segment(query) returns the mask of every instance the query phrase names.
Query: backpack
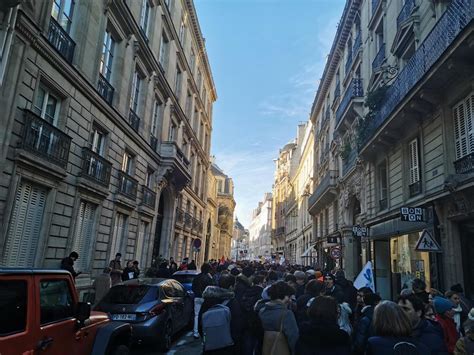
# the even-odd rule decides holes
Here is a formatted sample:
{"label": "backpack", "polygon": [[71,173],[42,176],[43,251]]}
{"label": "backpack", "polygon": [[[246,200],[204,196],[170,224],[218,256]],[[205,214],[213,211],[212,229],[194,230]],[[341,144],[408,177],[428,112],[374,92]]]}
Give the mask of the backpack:
{"label": "backpack", "polygon": [[419,352],[415,344],[408,342],[406,342],[402,341],[404,342],[399,342],[394,345],[393,347],[393,351],[394,355],[419,355]]}
{"label": "backpack", "polygon": [[229,308],[227,305],[229,301],[227,299],[225,302],[213,306],[203,313],[202,318],[202,324],[204,348],[205,351],[220,349],[234,345],[234,343],[231,334],[231,313]]}

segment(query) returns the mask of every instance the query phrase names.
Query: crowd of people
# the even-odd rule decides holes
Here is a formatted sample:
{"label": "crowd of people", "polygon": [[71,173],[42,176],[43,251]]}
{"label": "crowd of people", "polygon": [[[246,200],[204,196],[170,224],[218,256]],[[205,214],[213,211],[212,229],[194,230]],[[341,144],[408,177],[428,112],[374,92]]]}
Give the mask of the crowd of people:
{"label": "crowd of people", "polygon": [[364,287],[358,290],[346,279],[343,269],[326,272],[308,267],[294,266],[284,266],[254,262],[225,263],[211,262],[202,265],[200,274],[194,279],[195,309],[194,336],[202,339],[205,354],[255,354],[259,355],[354,354],[386,355],[393,354],[474,354],[474,309],[471,301],[464,294],[461,285],[454,285],[445,294],[433,289],[428,289],[422,279],[415,279],[411,287],[403,290],[396,300],[384,300],[370,288]]}

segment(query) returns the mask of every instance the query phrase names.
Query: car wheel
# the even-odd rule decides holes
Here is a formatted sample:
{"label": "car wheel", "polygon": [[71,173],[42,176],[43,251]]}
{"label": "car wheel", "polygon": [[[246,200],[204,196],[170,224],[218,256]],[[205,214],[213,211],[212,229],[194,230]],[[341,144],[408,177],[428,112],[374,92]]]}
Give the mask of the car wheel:
{"label": "car wheel", "polygon": [[171,348],[172,338],[172,324],[171,320],[168,320],[165,326],[164,332],[161,341],[161,350],[165,352],[169,350]]}
{"label": "car wheel", "polygon": [[125,345],[119,345],[112,351],[112,355],[129,355],[130,353],[130,352],[129,348]]}

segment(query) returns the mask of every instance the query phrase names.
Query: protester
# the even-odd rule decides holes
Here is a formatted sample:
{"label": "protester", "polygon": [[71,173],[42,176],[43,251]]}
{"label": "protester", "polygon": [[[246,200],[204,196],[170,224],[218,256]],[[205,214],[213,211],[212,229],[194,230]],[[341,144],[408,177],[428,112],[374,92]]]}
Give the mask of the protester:
{"label": "protester", "polygon": [[354,324],[358,324],[357,323],[361,317],[361,312],[364,306],[365,306],[363,298],[365,294],[372,293],[373,293],[372,289],[368,287],[362,287],[357,291],[357,295],[356,296],[357,302],[356,307],[354,311]]}
{"label": "protester", "polygon": [[352,310],[348,303],[344,302],[338,305],[339,309],[338,324],[341,330],[343,330],[349,335],[353,334],[352,333],[352,327],[351,323],[350,318],[352,314]]}
{"label": "protester", "polygon": [[300,325],[300,336],[296,345],[296,354],[301,355],[331,355],[329,354],[341,355],[350,354],[350,338],[348,334],[339,328],[338,321],[338,304],[334,298],[327,296],[318,296],[312,301],[308,311],[309,321]]}
{"label": "protester", "polygon": [[117,253],[114,259],[110,261],[109,266],[111,269],[111,274],[110,272],[112,282],[112,286],[116,285],[116,284],[121,282],[122,278],[122,269],[120,260],[122,255],[120,254],[122,253]]}
{"label": "protester", "polygon": [[460,303],[462,310],[462,319],[466,319],[468,318],[468,314],[472,308],[473,306],[472,301],[467,298],[464,293],[464,291],[462,285],[458,283],[458,284],[451,286],[450,290],[456,292],[458,295],[460,299]]}
{"label": "protester", "polygon": [[63,258],[61,261],[61,269],[63,269],[69,271],[72,275],[74,279],[79,275],[82,273],[79,271],[75,271],[74,267],[74,263],[79,257],[78,253],[74,251],[70,253],[68,257]]}
{"label": "protester", "polygon": [[429,294],[426,290],[426,283],[422,280],[418,278],[414,278],[412,282],[412,289],[415,295],[419,297],[423,302],[425,305],[429,304]]}
{"label": "protester", "polygon": [[468,318],[463,325],[463,329],[465,333],[465,336],[457,341],[454,351],[454,355],[470,355],[474,354],[474,308],[472,308],[468,314]]}
{"label": "protester", "polygon": [[296,281],[296,288],[295,297],[297,298],[303,295],[305,291],[305,286],[307,281],[307,277],[304,271],[295,271],[294,274]]}
{"label": "protester", "polygon": [[366,347],[368,339],[375,334],[374,331],[372,322],[375,306],[379,303],[381,299],[379,295],[374,293],[366,293],[363,297],[364,306],[361,311],[361,315],[359,320],[356,325],[354,332],[353,343],[353,354],[364,354]]}
{"label": "protester", "polygon": [[[229,355],[240,354],[240,345],[242,340],[243,324],[242,314],[239,303],[235,298],[232,289],[235,285],[235,278],[231,275],[225,274],[220,277],[219,286],[207,286],[202,295],[204,301],[202,304],[199,314],[199,332],[201,336],[204,336],[203,331],[203,315],[214,306],[218,304],[222,304],[230,309],[230,334],[234,343],[232,345],[212,351],[204,351],[204,354],[218,354]],[[214,336],[220,336],[220,334],[214,334]]]}
{"label": "protester", "polygon": [[246,290],[250,288],[252,285],[250,278],[254,273],[254,269],[250,267],[245,267],[242,271],[242,273],[236,276],[236,280],[235,291],[234,289],[236,299],[240,302],[241,302],[243,296]]}
{"label": "protester", "polygon": [[436,316],[435,315],[436,320],[441,326],[443,330],[444,338],[445,343],[449,354],[453,354],[455,345],[459,337],[458,333],[456,329],[456,325],[453,319],[455,305],[451,301],[447,299],[442,297],[436,296],[433,300],[433,305]]}
{"label": "protester", "polygon": [[169,262],[165,261],[160,264],[157,272],[156,275],[157,278],[170,278],[171,274],[170,275],[170,271],[168,268],[168,263]]}
{"label": "protester", "polygon": [[343,270],[338,270],[335,275],[336,281],[336,285],[337,285],[341,288],[343,295],[343,301],[349,304],[350,308],[353,310],[355,310],[357,303],[357,290],[353,285],[353,283],[345,278],[345,274]]}
{"label": "protester", "polygon": [[175,262],[173,257],[170,257],[169,260],[169,270],[171,275],[173,275],[173,273],[177,271],[178,267],[177,263]]}
{"label": "protester", "polygon": [[188,270],[188,263],[189,259],[188,257],[184,257],[182,261],[180,267],[179,265],[179,269],[180,271],[184,271]]}
{"label": "protester", "polygon": [[412,327],[412,334],[413,338],[428,347],[432,354],[447,354],[447,349],[444,341],[444,337],[442,329],[437,322],[431,321],[425,318],[425,307],[420,298],[413,294],[411,294],[404,296],[400,296],[398,303],[409,319]]}
{"label": "protester", "polygon": [[259,316],[261,320],[264,331],[265,331],[263,343],[263,355],[269,355],[274,351],[273,346],[276,342],[276,333],[281,332],[284,336],[286,340],[286,345],[292,354],[296,354],[295,351],[296,342],[298,338],[299,334],[298,328],[295,317],[292,311],[288,310],[288,305],[290,301],[290,296],[294,294],[294,289],[292,288],[283,281],[280,281],[273,284],[268,290],[271,301],[265,304],[259,312]]}
{"label": "protester", "polygon": [[455,306],[453,309],[454,312],[453,319],[456,325],[456,329],[459,334],[461,334],[462,325],[466,319],[467,317],[464,316],[462,308],[460,304],[461,301],[459,296],[457,292],[453,291],[450,290],[445,293],[445,298],[449,299]]}
{"label": "protester", "polygon": [[313,298],[320,296],[324,289],[324,285],[322,282],[315,280],[310,280],[306,285],[305,289],[305,293],[301,296],[297,298],[296,305],[297,309],[296,310],[296,317],[298,324],[308,320],[307,312],[308,306],[308,301]]}
{"label": "protester", "polygon": [[211,286],[215,284],[213,279],[210,274],[211,268],[208,263],[204,263],[201,267],[201,273],[195,277],[192,283],[192,290],[195,296],[194,301],[194,321],[193,334],[195,338],[199,338],[199,332],[198,327],[199,319],[199,315],[201,307],[204,301],[203,297],[203,293],[207,286]]}
{"label": "protester", "polygon": [[197,266],[196,265],[195,260],[192,260],[189,264],[187,269],[190,270],[197,270]]}
{"label": "protester", "polygon": [[330,273],[326,273],[324,276],[325,290],[325,295],[334,297],[338,303],[342,303],[344,300],[344,295],[340,287],[341,286],[336,285],[335,282],[335,277],[334,275]]}
{"label": "protester", "polygon": [[135,269],[132,261],[130,259],[127,263],[127,264],[122,273],[121,277],[122,281],[126,281],[128,280],[135,279]]}
{"label": "protester", "polygon": [[408,317],[397,303],[390,301],[381,301],[375,308],[373,318],[373,324],[375,336],[368,338],[366,355],[380,355],[403,354],[409,355],[422,354],[430,354],[430,350],[426,346],[411,338],[412,327]]}
{"label": "protester", "polygon": [[111,287],[112,283],[110,275],[111,269],[110,267],[106,267],[101,274],[97,275],[94,280],[92,285],[95,291],[95,299],[94,304],[98,304],[101,300],[107,293]]}
{"label": "protester", "polygon": [[244,326],[242,350],[241,354],[243,355],[247,354],[260,353],[263,339],[263,328],[257,312],[254,308],[261,299],[264,285],[264,277],[261,275],[255,275],[252,279],[252,286],[246,289],[242,295],[241,304],[241,308],[244,320]]}

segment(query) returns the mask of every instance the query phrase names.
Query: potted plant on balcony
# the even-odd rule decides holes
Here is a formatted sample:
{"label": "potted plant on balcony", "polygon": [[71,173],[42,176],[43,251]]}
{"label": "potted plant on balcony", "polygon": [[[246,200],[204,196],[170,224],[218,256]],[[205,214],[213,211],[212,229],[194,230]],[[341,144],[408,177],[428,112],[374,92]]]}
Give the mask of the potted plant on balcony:
{"label": "potted plant on balcony", "polygon": [[343,143],[341,147],[340,152],[341,159],[345,161],[346,160],[348,159],[352,150],[352,145],[350,141],[349,137],[345,137],[343,141]]}
{"label": "potted plant on balcony", "polygon": [[356,133],[357,147],[360,148],[365,142],[367,137],[370,132],[370,126],[376,114],[380,109],[385,98],[388,87],[387,85],[382,85],[377,88],[367,93],[364,103],[364,106],[368,108],[368,111],[363,118],[359,119],[356,128]]}

